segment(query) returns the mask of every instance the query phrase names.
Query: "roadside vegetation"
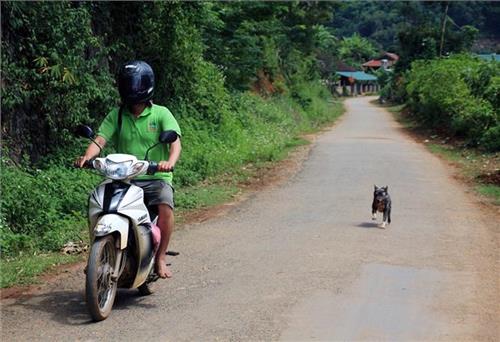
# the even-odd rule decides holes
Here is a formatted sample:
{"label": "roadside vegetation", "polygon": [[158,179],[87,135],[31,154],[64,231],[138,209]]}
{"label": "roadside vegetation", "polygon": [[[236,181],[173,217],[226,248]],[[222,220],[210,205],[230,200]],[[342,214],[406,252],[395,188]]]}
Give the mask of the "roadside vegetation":
{"label": "roadside vegetation", "polygon": [[415,61],[405,75],[406,103],[415,120],[424,126],[438,130],[451,137],[463,139],[468,146],[492,152],[500,150],[500,63],[493,61],[484,61],[468,55],[456,55],[444,59],[422,60]]}
{"label": "roadside vegetation", "polygon": [[[461,170],[462,177],[480,193],[489,197],[492,203],[500,205],[500,63],[493,57],[480,59],[477,53],[492,52],[498,53],[498,25],[494,25],[492,19],[500,9],[498,4],[484,3],[470,7],[470,3],[436,2],[407,4],[413,8],[414,16],[403,24],[406,28],[398,31],[395,51],[400,55],[400,59],[392,72],[379,75],[379,80],[383,86],[380,93],[380,102],[387,103],[400,121],[432,151],[456,166]],[[474,16],[466,15],[475,12]]]}
{"label": "roadside vegetation", "polygon": [[474,189],[479,194],[484,196],[485,203],[489,203],[500,207],[500,152],[488,152],[484,150],[468,146],[463,139],[451,138],[449,134],[444,134],[442,130],[427,128],[417,121],[405,105],[385,105],[386,109],[393,113],[395,117],[417,140],[425,145],[429,151],[439,156],[458,169],[458,177]]}
{"label": "roadside vegetation", "polygon": [[96,128],[104,116],[119,100],[113,77],[119,65],[130,59],[143,59],[152,65],[156,74],[155,103],[168,106],[179,122],[183,133],[183,155],[175,171],[176,203],[180,211],[213,205],[233,197],[240,182],[256,173],[259,167],[284,158],[290,149],[305,142],[299,138],[300,134],[314,131],[335,120],[342,112],[341,102],[331,102],[331,93],[322,83],[317,57],[333,39],[323,25],[331,19],[333,5],[328,3],[304,3],[134,2],[124,3],[102,2],[39,2],[34,3],[2,1],[2,116],[0,236],[2,287],[29,282],[33,276],[54,265],[77,260],[83,257],[62,255],[60,251],[70,243],[83,247],[87,241],[86,197],[101,178],[88,171],[71,168],[75,158],[82,154],[88,142],[74,137],[72,131],[77,124],[84,123]]}

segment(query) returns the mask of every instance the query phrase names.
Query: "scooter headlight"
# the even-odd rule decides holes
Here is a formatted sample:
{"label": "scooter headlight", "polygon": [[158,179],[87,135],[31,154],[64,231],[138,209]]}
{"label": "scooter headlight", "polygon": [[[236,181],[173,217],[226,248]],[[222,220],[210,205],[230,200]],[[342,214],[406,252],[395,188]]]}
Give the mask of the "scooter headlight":
{"label": "scooter headlight", "polygon": [[97,235],[106,234],[111,231],[112,227],[111,225],[107,224],[98,224],[95,228],[95,234]]}
{"label": "scooter headlight", "polygon": [[107,160],[106,171],[106,176],[112,179],[118,179],[116,180],[126,179],[128,176],[130,167],[132,163],[132,161],[128,161],[119,163],[115,163],[111,161]]}

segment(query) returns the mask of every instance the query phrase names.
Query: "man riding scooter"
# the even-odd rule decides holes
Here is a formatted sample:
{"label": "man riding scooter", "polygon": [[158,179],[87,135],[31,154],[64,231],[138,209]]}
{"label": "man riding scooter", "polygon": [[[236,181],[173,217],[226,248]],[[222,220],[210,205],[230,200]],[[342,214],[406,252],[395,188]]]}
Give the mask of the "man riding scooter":
{"label": "man riding scooter", "polygon": [[[154,91],[154,74],[152,69],[145,61],[132,61],[126,63],[120,68],[117,81],[121,100],[121,107],[114,108],[104,119],[98,131],[95,141],[103,148],[109,140],[113,143],[118,153],[131,154],[142,160],[149,147],[157,142],[162,131],[173,130],[180,136],[181,131],[175,118],[166,107],[153,104],[152,99]],[[181,142],[179,138],[170,145],[170,149],[165,145],[159,145],[149,151],[149,159],[158,163],[158,172],[153,175],[142,175],[131,181],[143,189],[146,206],[157,206],[158,214],[158,220],[157,224],[161,232],[161,241],[156,256],[156,273],[162,278],[169,278],[173,275],[166,263],[166,253],[172,232],[174,228],[174,205],[172,181],[173,177],[172,171],[180,156],[181,150]],[[84,166],[85,162],[97,156],[100,152],[99,147],[92,142],[86,150],[85,155],[78,158],[75,164],[80,167]]]}

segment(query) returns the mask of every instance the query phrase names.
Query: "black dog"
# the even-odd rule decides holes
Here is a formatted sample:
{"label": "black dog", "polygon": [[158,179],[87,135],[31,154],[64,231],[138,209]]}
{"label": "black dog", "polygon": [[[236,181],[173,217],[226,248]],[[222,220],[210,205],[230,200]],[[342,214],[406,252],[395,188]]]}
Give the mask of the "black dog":
{"label": "black dog", "polygon": [[383,212],[383,221],[380,227],[385,229],[386,224],[391,222],[391,199],[388,193],[388,186],[378,188],[375,184],[374,189],[374,197],[372,205],[372,220],[376,220],[376,215],[377,211]]}

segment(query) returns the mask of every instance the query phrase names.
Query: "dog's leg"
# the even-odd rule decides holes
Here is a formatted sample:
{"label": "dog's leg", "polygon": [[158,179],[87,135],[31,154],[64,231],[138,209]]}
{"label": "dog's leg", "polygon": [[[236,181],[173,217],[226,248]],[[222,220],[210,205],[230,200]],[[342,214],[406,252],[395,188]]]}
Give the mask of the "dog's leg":
{"label": "dog's leg", "polygon": [[375,201],[372,204],[372,220],[376,220],[377,218],[377,214],[376,216],[377,209]]}
{"label": "dog's leg", "polygon": [[380,226],[381,228],[385,228],[386,224],[387,224],[388,208],[385,208],[383,214],[383,221],[381,225]]}
{"label": "dog's leg", "polygon": [[388,222],[390,225],[391,221],[391,209],[389,206],[388,213]]}

